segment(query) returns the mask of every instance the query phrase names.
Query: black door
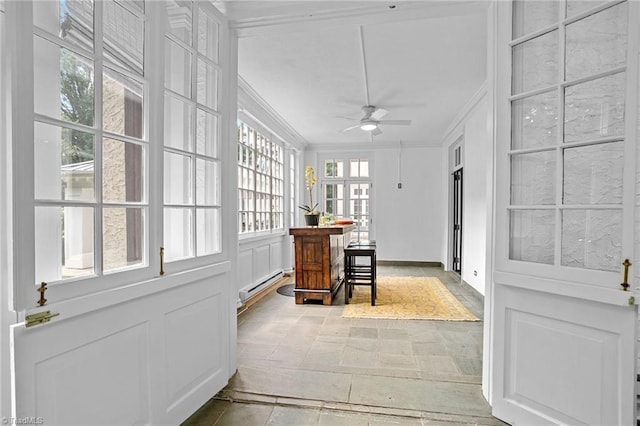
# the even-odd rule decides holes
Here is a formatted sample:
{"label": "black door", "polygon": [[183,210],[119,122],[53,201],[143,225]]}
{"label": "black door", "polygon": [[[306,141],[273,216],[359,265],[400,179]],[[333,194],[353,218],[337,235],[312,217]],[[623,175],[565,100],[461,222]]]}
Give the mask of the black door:
{"label": "black door", "polygon": [[453,181],[453,244],[453,258],[452,269],[461,274],[462,240],[462,220],[463,198],[463,174],[462,167],[452,173]]}

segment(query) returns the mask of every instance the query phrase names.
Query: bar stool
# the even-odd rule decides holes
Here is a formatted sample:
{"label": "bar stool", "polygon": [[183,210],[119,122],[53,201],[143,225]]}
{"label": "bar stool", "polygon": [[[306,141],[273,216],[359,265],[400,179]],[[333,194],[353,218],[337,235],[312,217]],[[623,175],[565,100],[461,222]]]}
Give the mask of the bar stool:
{"label": "bar stool", "polygon": [[377,293],[376,288],[376,241],[364,240],[366,241],[352,241],[348,246],[344,248],[345,260],[345,304],[349,304],[349,300],[353,295],[353,286],[358,285],[363,285],[371,287],[371,305],[375,307],[375,302]]}

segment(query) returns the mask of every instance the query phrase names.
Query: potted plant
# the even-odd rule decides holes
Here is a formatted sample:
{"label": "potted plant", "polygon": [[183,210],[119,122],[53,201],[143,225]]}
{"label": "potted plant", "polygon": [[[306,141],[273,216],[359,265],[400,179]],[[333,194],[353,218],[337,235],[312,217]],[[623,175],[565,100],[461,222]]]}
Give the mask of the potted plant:
{"label": "potted plant", "polygon": [[309,195],[309,204],[299,206],[299,208],[305,211],[305,221],[308,226],[318,226],[319,220],[319,212],[315,210],[318,205],[317,203],[313,204],[312,193],[312,189],[316,182],[315,171],[313,167],[307,166],[305,169],[305,185],[308,191]]}

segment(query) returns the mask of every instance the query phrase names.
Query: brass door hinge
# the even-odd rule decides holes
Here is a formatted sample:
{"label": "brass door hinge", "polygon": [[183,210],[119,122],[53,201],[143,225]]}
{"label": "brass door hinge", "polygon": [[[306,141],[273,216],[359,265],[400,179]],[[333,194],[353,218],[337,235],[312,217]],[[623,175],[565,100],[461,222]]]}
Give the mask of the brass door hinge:
{"label": "brass door hinge", "polygon": [[45,311],[25,316],[25,327],[30,327],[36,325],[45,323],[50,321],[51,318],[59,315],[59,313],[51,313],[51,311]]}

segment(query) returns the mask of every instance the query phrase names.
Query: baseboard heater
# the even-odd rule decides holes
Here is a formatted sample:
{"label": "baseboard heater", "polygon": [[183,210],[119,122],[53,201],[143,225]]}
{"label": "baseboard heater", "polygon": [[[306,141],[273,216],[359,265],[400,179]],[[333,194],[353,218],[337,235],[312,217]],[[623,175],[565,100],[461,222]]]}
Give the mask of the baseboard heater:
{"label": "baseboard heater", "polygon": [[283,271],[279,271],[270,277],[256,284],[252,284],[248,286],[242,288],[239,293],[240,297],[242,303],[259,293],[267,287],[274,283],[276,281],[283,277]]}

